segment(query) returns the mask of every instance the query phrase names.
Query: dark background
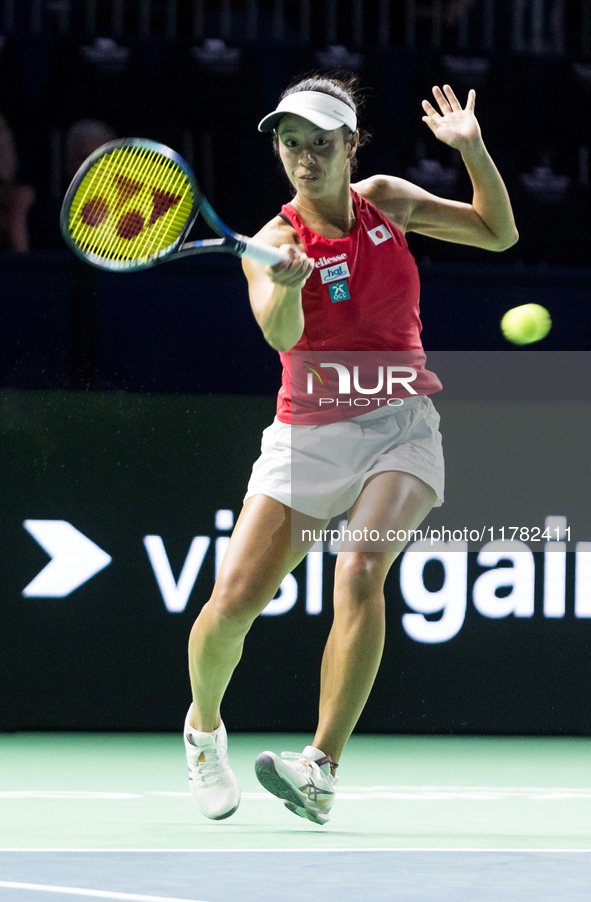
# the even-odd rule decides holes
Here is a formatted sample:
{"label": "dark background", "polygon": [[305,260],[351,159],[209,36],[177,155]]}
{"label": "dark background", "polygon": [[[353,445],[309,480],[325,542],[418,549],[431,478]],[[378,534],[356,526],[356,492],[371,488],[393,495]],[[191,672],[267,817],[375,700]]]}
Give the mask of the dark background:
{"label": "dark background", "polygon": [[[261,431],[273,414],[273,399],[262,396],[149,395],[137,393],[82,393],[3,390],[0,395],[4,434],[0,457],[4,488],[0,525],[2,540],[3,729],[175,730],[187,708],[186,641],[192,624],[213,585],[216,542],[227,533],[216,528],[215,512],[221,508],[237,515]],[[433,527],[544,525],[546,516],[563,516],[569,526],[564,617],[548,618],[543,596],[545,541],[529,541],[517,555],[535,553],[534,615],[492,619],[479,613],[471,596],[475,580],[490,569],[477,564],[477,552],[489,539],[469,545],[467,578],[454,586],[453,605],[466,601],[465,621],[449,641],[417,642],[404,626],[403,615],[419,610],[417,590],[440,591],[443,579],[440,563],[426,564],[420,580],[402,597],[398,561],[387,580],[388,636],[383,665],[360,729],[381,732],[440,733],[589,734],[591,602],[584,617],[576,616],[574,601],[575,548],[591,553],[590,491],[581,477],[591,436],[589,401],[541,400],[481,402],[440,401],[448,476],[448,502],[427,519]],[[325,545],[322,611],[310,614],[305,563],[294,572],[299,592],[293,608],[278,616],[262,616],[254,625],[224,704],[224,719],[235,730],[313,730],[321,653],[330,626],[333,556]],[[25,519],[66,520],[113,557],[105,569],[64,598],[24,597],[23,591],[49,558],[22,525]],[[212,540],[183,612],[168,612],[142,541],[147,534],[161,536],[174,578],[178,580],[194,535]],[[467,552],[449,551],[454,560]]]}
{"label": "dark background", "polygon": [[[526,4],[520,20],[509,2],[467,2],[454,20],[451,4],[418,3],[414,20],[404,4],[314,4],[308,21],[305,3],[287,2],[282,21],[274,3],[231,3],[232,16],[225,21],[212,1],[196,19],[194,3],[0,2],[0,108],[16,134],[21,180],[34,186],[38,198],[30,216],[32,252],[0,252],[1,576],[2,729],[177,729],[189,702],[184,650],[190,626],[212,587],[214,554],[209,550],[184,613],[167,612],[141,541],[146,534],[162,535],[175,578],[180,573],[193,535],[216,537],[215,510],[238,511],[262,429],[272,418],[280,371],[277,356],[265,343],[251,315],[238,260],[217,258],[175,262],[138,275],[104,275],[77,261],[63,248],[56,223],[65,183],[61,160],[67,128],[80,116],[104,118],[121,136],[135,134],[164,141],[188,158],[219,214],[238,230],[252,235],[290,196],[267,139],[255,127],[296,73],[336,66],[357,70],[366,98],[362,123],[376,134],[360,155],[359,178],[379,170],[419,180],[436,193],[468,200],[471,194],[457,154],[438,143],[422,122],[420,102],[437,82],[449,81],[462,99],[474,85],[484,138],[509,187],[521,238],[517,245],[501,256],[409,235],[421,271],[423,335],[427,352],[506,352],[524,363],[543,352],[573,354],[574,390],[553,398],[517,387],[513,399],[481,389],[466,398],[446,388],[439,399],[450,474],[447,505],[436,516],[459,523],[472,496],[483,526],[523,489],[523,515],[564,516],[578,527],[568,548],[591,540],[586,452],[590,419],[588,400],[576,390],[589,376],[586,359],[591,331],[589,172],[591,78],[588,2]],[[485,619],[472,606],[470,588],[482,569],[469,553],[467,617],[457,637],[431,646],[412,641],[400,624],[407,607],[400,593],[397,564],[388,580],[389,635],[384,664],[359,729],[419,733],[544,733],[589,735],[589,620],[574,617],[574,553],[567,554],[566,616],[549,620],[542,610],[543,556],[532,543],[536,566],[536,612],[532,618]],[[310,729],[314,723],[321,649],[330,625],[330,576],[335,557],[326,553],[323,613],[305,613],[305,565],[296,574],[299,600],[287,614],[257,621],[223,713],[229,729]],[[111,565],[65,599],[25,599],[21,592],[47,562],[47,556],[21,525],[27,519],[66,519],[114,557]],[[554,324],[547,338],[527,350],[508,346],[498,327],[505,309],[533,301],[548,307]],[[100,37],[129,52],[91,62],[82,49],[95,46]],[[211,38],[224,39],[227,52],[199,54]],[[517,452],[512,444],[520,421],[527,425]],[[424,578],[435,592],[441,577],[436,568]],[[324,57],[330,44],[347,48]]]}

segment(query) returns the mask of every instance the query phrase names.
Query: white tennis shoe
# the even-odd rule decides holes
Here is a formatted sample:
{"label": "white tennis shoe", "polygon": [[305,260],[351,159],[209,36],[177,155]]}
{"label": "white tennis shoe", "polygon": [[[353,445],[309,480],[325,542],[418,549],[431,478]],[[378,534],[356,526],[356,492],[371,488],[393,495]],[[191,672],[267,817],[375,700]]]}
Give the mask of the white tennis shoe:
{"label": "white tennis shoe", "polygon": [[331,758],[312,746],[307,746],[302,753],[283,752],[280,757],[268,751],[262,753],[256,758],[255,771],[259,782],[270,792],[283,800],[285,805],[290,811],[319,825],[325,825],[331,817],[329,813],[334,801],[338,779],[331,775]]}
{"label": "white tennis shoe", "polygon": [[241,796],[240,785],[230,766],[227,751],[227,734],[223,723],[211,733],[197,731],[190,726],[191,705],[185,723],[184,738],[189,774],[189,785],[192,798],[205,816],[211,819],[220,820],[231,816],[238,808]]}

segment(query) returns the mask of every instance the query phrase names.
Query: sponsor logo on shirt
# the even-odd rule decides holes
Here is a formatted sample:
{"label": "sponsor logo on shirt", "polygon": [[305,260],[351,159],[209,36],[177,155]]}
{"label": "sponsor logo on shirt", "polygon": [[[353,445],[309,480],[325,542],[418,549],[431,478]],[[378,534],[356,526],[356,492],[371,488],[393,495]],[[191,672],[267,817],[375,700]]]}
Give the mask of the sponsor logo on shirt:
{"label": "sponsor logo on shirt", "polygon": [[321,257],[315,261],[315,267],[319,268],[328,266],[332,264],[338,263],[346,259],[347,255],[346,253],[342,253],[342,254],[330,257]]}
{"label": "sponsor logo on shirt", "polygon": [[384,225],[381,225],[367,232],[375,246],[393,237],[392,235]]}
{"label": "sponsor logo on shirt", "polygon": [[348,289],[348,285],[346,281],[339,281],[341,282],[336,282],[329,285],[329,290],[332,304],[343,300],[350,299],[350,294]]}
{"label": "sponsor logo on shirt", "polygon": [[349,277],[350,275],[347,263],[345,261],[334,266],[329,266],[320,270],[320,274],[323,285],[324,284]]}

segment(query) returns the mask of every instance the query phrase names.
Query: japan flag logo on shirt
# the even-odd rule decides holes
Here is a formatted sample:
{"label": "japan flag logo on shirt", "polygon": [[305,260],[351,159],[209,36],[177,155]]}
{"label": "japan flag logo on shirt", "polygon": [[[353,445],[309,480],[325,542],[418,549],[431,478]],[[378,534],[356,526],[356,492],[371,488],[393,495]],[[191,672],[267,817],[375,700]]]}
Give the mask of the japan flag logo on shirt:
{"label": "japan flag logo on shirt", "polygon": [[368,231],[368,234],[375,245],[381,244],[383,242],[393,237],[392,235],[384,225],[380,225],[380,226]]}

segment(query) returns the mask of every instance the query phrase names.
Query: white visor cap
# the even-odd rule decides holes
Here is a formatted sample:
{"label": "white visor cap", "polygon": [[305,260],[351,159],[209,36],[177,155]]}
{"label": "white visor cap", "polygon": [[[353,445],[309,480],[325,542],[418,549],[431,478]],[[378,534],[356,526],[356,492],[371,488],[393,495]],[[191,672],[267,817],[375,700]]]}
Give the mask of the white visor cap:
{"label": "white visor cap", "polygon": [[276,110],[262,119],[258,126],[259,132],[268,132],[274,130],[283,116],[288,113],[292,113],[306,119],[323,130],[332,131],[345,125],[354,133],[357,127],[357,118],[355,112],[347,104],[328,94],[315,91],[302,91],[289,95],[280,101]]}

